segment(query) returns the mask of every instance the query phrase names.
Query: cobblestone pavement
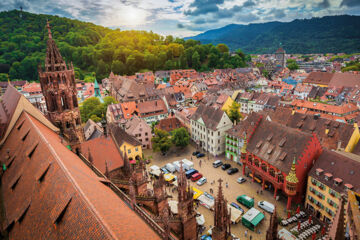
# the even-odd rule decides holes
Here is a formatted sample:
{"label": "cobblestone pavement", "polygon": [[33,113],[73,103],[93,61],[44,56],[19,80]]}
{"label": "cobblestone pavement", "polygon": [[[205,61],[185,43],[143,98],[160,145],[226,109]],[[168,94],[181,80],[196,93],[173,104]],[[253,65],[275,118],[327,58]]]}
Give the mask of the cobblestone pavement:
{"label": "cobblestone pavement", "polygon": [[[193,146],[189,145],[184,149],[179,150],[173,149],[165,156],[163,156],[159,153],[154,153],[150,150],[145,150],[144,152],[146,157],[150,156],[154,157],[148,167],[155,164],[161,167],[170,162],[183,159],[193,160],[195,168],[207,178],[207,183],[201,186],[197,186],[196,183],[191,182],[191,185],[201,190],[210,193],[210,188],[212,188],[214,192],[213,196],[217,195],[218,185],[217,180],[221,178],[223,181],[223,190],[225,198],[229,203],[236,202],[236,197],[242,194],[244,194],[255,198],[255,207],[260,210],[257,206],[258,201],[265,200],[274,204],[277,206],[277,213],[282,217],[286,217],[285,209],[286,207],[286,200],[283,196],[279,201],[274,200],[273,193],[266,190],[261,195],[256,193],[261,189],[261,185],[257,183],[251,182],[250,178],[244,177],[248,180],[242,184],[237,183],[236,178],[243,177],[241,166],[234,162],[225,160],[224,156],[215,158],[211,156],[208,159],[208,155],[200,159],[192,156],[192,152],[196,150]],[[265,212],[265,218],[258,226],[255,233],[253,232],[242,225],[241,222],[231,226],[231,232],[241,239],[250,239],[249,236],[252,235],[252,239],[265,239],[265,234],[269,224],[270,214]],[[213,168],[212,164],[216,159],[220,159],[224,162],[229,163],[234,167],[238,168],[239,172],[231,176],[220,168]],[[200,205],[197,210],[199,212],[204,215],[206,222],[205,224],[207,232],[210,226],[213,226],[214,218],[213,212]],[[248,230],[248,234],[247,238],[244,237],[245,230]],[[245,206],[239,205],[246,211],[248,210]],[[177,197],[176,192],[173,197],[174,201]],[[214,185],[211,184],[212,181],[216,181]],[[201,160],[201,167],[198,165]],[[225,187],[226,183],[228,184],[228,188]],[[168,193],[171,193],[170,188]]]}

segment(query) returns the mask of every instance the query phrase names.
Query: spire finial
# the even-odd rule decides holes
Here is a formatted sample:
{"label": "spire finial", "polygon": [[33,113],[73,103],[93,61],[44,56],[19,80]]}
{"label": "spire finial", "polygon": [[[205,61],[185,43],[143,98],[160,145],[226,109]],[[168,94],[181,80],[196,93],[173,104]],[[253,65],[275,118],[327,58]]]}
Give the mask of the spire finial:
{"label": "spire finial", "polygon": [[47,23],[48,35],[49,39],[52,39],[52,35],[50,25],[48,20],[47,19]]}

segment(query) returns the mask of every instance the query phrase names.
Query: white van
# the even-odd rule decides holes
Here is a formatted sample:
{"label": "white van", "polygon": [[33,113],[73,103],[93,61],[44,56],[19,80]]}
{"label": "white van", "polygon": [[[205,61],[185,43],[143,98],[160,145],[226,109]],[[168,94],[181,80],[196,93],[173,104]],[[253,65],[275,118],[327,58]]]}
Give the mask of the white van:
{"label": "white van", "polygon": [[221,160],[215,160],[217,161],[213,162],[213,167],[216,168],[222,165],[223,164]]}
{"label": "white van", "polygon": [[272,204],[266,201],[259,201],[258,203],[258,207],[270,213],[273,213],[275,208],[276,207]]}
{"label": "white van", "polygon": [[174,173],[176,170],[175,166],[171,163],[167,163],[165,166],[165,167],[169,172]]}

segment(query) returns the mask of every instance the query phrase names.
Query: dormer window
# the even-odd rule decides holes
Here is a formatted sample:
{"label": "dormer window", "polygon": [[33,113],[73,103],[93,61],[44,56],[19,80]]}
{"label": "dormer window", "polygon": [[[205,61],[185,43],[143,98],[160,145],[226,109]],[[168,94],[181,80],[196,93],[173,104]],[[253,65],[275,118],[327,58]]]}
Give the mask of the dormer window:
{"label": "dormer window", "polygon": [[353,188],[353,185],[346,183],[348,184],[343,184],[345,185],[345,189],[350,190],[354,189]]}
{"label": "dormer window", "polygon": [[324,170],[320,168],[317,168],[316,171],[316,175],[320,176],[322,174]]}
{"label": "dormer window", "polygon": [[332,177],[332,174],[330,173],[325,173],[325,180],[329,181]]}
{"label": "dormer window", "polygon": [[343,180],[339,178],[335,178],[334,180],[334,184],[337,186],[339,186],[342,182]]}

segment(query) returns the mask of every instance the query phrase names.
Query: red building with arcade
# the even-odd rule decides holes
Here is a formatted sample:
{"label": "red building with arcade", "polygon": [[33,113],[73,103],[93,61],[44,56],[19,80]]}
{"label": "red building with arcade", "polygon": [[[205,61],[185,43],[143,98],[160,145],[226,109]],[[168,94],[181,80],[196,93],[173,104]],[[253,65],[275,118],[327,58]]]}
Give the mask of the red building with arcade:
{"label": "red building with arcade", "polygon": [[[252,173],[253,182],[255,177],[261,179],[263,190],[267,186],[274,190],[274,198],[281,192],[288,198],[287,209],[291,209],[291,205],[292,201],[300,203],[305,195],[307,178],[307,174],[322,151],[321,145],[316,135],[307,133],[264,119],[261,115],[253,113],[256,116],[250,116],[240,124],[244,124],[245,138],[245,143],[241,149],[241,161],[243,165],[243,174]],[[245,121],[251,121],[250,123]]]}

